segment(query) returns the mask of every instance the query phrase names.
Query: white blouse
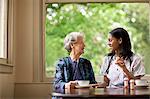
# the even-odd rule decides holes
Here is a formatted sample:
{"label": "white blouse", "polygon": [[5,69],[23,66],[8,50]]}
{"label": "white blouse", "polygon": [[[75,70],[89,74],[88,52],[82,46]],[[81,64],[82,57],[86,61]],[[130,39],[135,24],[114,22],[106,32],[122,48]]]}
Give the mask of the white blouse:
{"label": "white blouse", "polygon": [[[123,72],[122,68],[117,65],[119,64],[115,64],[115,62],[116,56],[113,56],[112,59],[111,58],[111,56],[105,56],[104,59],[103,63],[101,67],[101,73],[102,75],[106,75],[109,79],[110,80],[108,88],[109,87],[122,87],[123,85],[123,81],[125,77],[125,73]],[[133,56],[131,58],[132,63],[131,64],[128,58],[128,60],[124,60],[124,62],[126,66],[126,67],[130,73],[131,72],[134,76],[144,75],[145,74],[145,70],[144,65],[141,58],[137,55],[133,54]],[[108,67],[110,59],[111,61],[110,66],[108,72],[108,74],[106,71]]]}

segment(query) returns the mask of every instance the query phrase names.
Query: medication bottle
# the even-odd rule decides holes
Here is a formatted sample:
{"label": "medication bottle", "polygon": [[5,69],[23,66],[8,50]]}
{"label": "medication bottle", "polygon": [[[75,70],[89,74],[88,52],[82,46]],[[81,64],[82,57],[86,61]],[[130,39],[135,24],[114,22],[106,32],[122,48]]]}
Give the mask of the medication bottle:
{"label": "medication bottle", "polygon": [[130,82],[130,89],[133,90],[135,89],[134,83],[135,83],[134,79],[131,79]]}
{"label": "medication bottle", "polygon": [[124,88],[129,88],[129,79],[128,78],[124,78]]}

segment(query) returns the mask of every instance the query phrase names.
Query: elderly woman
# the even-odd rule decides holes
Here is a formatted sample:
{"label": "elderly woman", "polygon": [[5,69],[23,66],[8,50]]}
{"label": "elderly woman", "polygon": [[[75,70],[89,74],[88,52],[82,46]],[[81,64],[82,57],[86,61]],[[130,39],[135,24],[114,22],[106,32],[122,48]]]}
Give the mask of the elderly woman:
{"label": "elderly woman", "polygon": [[54,82],[54,89],[57,90],[62,90],[66,88],[74,88],[76,83],[76,80],[89,80],[90,82],[90,84],[92,84],[96,83],[94,74],[90,61],[84,58],[79,57],[84,53],[84,47],[85,47],[83,34],[79,32],[72,32],[66,36],[64,40],[64,45],[65,49],[71,54],[67,57],[65,57],[59,60],[56,66],[56,72]]}
{"label": "elderly woman", "polygon": [[144,76],[145,72],[145,69],[142,60],[143,59],[131,51],[131,45],[130,38],[127,31],[125,29],[121,28],[116,28],[109,33],[108,44],[110,48],[111,52],[104,58],[104,61],[101,67],[101,72],[104,76],[104,83],[100,84],[100,87],[112,87],[110,88],[122,87],[124,84],[124,78],[133,79],[139,79]]}

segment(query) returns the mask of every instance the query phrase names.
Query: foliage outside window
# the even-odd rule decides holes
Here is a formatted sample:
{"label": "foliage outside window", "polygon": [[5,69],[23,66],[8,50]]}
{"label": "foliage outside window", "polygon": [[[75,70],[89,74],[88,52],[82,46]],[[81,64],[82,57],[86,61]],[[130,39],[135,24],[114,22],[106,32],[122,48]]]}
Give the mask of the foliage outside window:
{"label": "foliage outside window", "polygon": [[6,59],[7,57],[7,0],[0,0],[0,59]]}
{"label": "foliage outside window", "polygon": [[100,67],[102,63],[103,57],[109,52],[108,48],[107,43],[108,32],[117,27],[122,27],[126,29],[129,33],[131,40],[132,44],[132,48],[134,52],[140,54],[142,57],[144,54],[144,49],[148,46],[148,42],[149,24],[149,5],[146,3],[87,3],[79,4],[75,3],[77,4],[48,4],[46,11],[46,24],[45,43],[46,47],[45,49],[46,61],[45,66],[46,64],[46,73],[48,77],[53,76],[54,76],[55,70],[55,64],[58,59],[64,57],[68,55],[67,51],[64,49],[63,44],[64,37],[70,32],[77,31],[86,33],[85,34],[85,52],[82,57],[89,59],[92,63],[93,68],[96,75],[99,75]]}

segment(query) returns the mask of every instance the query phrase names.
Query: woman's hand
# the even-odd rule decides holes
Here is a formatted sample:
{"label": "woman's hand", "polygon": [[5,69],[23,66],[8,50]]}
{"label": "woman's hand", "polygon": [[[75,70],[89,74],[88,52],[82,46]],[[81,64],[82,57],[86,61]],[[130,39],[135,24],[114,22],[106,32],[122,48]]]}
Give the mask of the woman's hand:
{"label": "woman's hand", "polygon": [[96,87],[97,88],[106,88],[106,86],[109,85],[105,82],[101,83],[100,81]]}
{"label": "woman's hand", "polygon": [[123,57],[116,57],[116,62],[115,63],[119,65],[121,67],[125,74],[128,78],[129,79],[135,79],[134,75],[131,73],[129,71],[126,67],[126,65],[125,65]]}
{"label": "woman's hand", "polygon": [[77,84],[77,81],[71,81],[65,84],[65,89],[74,89]]}
{"label": "woman's hand", "polygon": [[125,68],[126,67],[124,61],[123,57],[116,57],[116,59],[115,63],[119,65],[121,68]]}
{"label": "woman's hand", "polygon": [[110,81],[106,75],[105,74],[103,79],[105,80],[102,82],[98,82],[98,86],[95,87],[100,88],[106,88],[109,84]]}

